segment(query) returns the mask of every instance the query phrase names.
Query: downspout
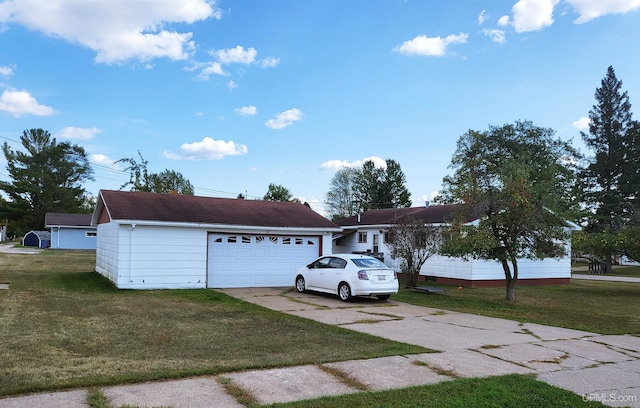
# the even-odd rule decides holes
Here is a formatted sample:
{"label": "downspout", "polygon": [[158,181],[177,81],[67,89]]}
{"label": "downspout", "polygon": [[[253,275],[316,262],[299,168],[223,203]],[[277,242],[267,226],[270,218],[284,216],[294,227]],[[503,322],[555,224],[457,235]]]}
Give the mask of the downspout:
{"label": "downspout", "polygon": [[133,252],[134,254],[133,247],[134,233],[136,225],[135,223],[131,224],[130,235],[130,243],[129,247],[130,251],[129,270],[129,283],[133,282]]}

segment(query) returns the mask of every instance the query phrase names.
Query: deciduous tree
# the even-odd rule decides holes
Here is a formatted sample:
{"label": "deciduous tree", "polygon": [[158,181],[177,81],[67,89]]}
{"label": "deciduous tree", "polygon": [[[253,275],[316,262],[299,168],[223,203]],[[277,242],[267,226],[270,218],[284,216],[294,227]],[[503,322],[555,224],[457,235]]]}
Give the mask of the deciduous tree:
{"label": "deciduous tree", "polygon": [[152,192],[164,194],[194,195],[194,189],[190,181],[183,176],[180,172],[166,169],[159,173],[149,173],[147,168],[148,162],[144,158],[138,150],[139,162],[132,158],[122,158],[115,163],[126,163],[129,165],[124,170],[130,173],[130,180],[122,185],[121,189],[131,185],[131,191]]}
{"label": "deciduous tree", "polygon": [[337,171],[330,182],[330,188],[325,201],[331,219],[335,221],[344,218],[357,214],[358,210],[355,200],[354,194],[356,169],[350,167],[346,167]]}
{"label": "deciduous tree", "polygon": [[285,187],[281,185],[277,185],[271,182],[268,187],[268,192],[264,195],[263,199],[269,201],[275,201],[288,202],[293,201],[293,197],[290,191]]}
{"label": "deciduous tree", "polygon": [[389,230],[387,245],[390,247],[392,257],[401,259],[401,271],[406,280],[406,287],[415,287],[422,267],[429,257],[438,253],[442,239],[442,236],[439,229],[429,224],[425,224],[422,220],[411,217],[401,217]]}
{"label": "deciduous tree", "polygon": [[[554,130],[534,126],[531,122],[526,121],[497,127],[490,127],[487,132],[471,130],[460,137],[450,166],[454,171],[454,175],[445,177],[440,201],[462,204],[465,212],[452,221],[442,251],[448,255],[479,259],[494,260],[500,263],[504,272],[507,300],[515,300],[515,285],[518,278],[518,260],[523,258],[540,259],[547,257],[563,257],[566,252],[564,243],[568,236],[565,222],[575,210],[575,170],[572,164],[577,162],[578,154],[570,144],[554,137]],[[470,224],[464,223],[469,212],[478,216],[478,222]]]}

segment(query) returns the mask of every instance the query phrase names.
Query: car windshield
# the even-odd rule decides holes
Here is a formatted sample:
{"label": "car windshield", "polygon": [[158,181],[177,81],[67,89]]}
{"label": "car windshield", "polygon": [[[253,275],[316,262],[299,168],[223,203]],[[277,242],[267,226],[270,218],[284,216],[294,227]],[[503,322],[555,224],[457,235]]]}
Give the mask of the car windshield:
{"label": "car windshield", "polygon": [[353,262],[356,266],[364,268],[385,268],[386,270],[387,266],[384,263],[379,260],[375,258],[356,258],[351,260],[353,261]]}

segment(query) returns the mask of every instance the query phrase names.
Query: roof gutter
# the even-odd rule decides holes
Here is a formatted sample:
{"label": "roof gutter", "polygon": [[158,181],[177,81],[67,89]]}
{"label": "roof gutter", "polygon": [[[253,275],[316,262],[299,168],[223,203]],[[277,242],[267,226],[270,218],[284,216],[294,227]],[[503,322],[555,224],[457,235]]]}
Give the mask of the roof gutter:
{"label": "roof gutter", "polygon": [[293,234],[298,233],[337,232],[341,232],[343,228],[313,227],[280,227],[258,226],[235,225],[225,224],[198,223],[176,222],[148,221],[140,220],[112,220],[111,222],[122,225],[153,226],[189,228],[207,229],[214,230],[218,232],[225,232],[236,233],[240,231],[248,233],[282,233]]}

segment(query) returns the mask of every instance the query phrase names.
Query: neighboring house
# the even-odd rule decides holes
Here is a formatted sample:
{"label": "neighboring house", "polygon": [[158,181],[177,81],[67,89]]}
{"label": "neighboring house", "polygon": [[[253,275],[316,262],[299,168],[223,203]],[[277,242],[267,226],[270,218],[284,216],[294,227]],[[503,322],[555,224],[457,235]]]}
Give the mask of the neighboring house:
{"label": "neighboring house", "polygon": [[[385,263],[396,270],[400,271],[400,260],[392,258],[386,242],[388,230],[395,224],[396,220],[404,216],[410,216],[436,226],[445,226],[459,206],[453,205],[431,205],[433,206],[375,210],[368,211],[356,216],[349,217],[335,222],[343,228],[343,232],[334,236],[333,253],[348,253],[355,252],[370,253],[384,259]],[[495,261],[471,260],[435,255],[427,260],[421,269],[420,275],[425,279],[435,279],[436,282],[475,287],[503,286],[505,277],[501,264]],[[569,255],[561,259],[549,258],[541,260],[518,259],[519,273],[518,284],[527,285],[558,284],[566,284],[570,282],[571,274],[571,259]],[[576,224],[568,223],[568,229],[578,228]],[[470,217],[466,221],[470,223],[478,221]],[[565,244],[570,248],[570,241]]]}
{"label": "neighboring house", "polygon": [[337,225],[300,203],[202,197],[196,196],[103,190],[99,193],[91,224],[97,227],[96,271],[114,282],[118,288],[140,289],[274,287],[294,285],[294,274],[297,268],[307,264],[318,256],[331,253],[333,234],[342,230]]}
{"label": "neighboring house", "polygon": [[23,246],[26,246],[42,248],[47,248],[50,246],[51,236],[49,231],[38,231],[32,230],[27,233],[23,238],[22,242]]}
{"label": "neighboring house", "polygon": [[51,248],[58,249],[96,249],[97,235],[97,228],[91,225],[92,214],[54,213],[45,213],[45,227],[50,229],[51,237]]}

